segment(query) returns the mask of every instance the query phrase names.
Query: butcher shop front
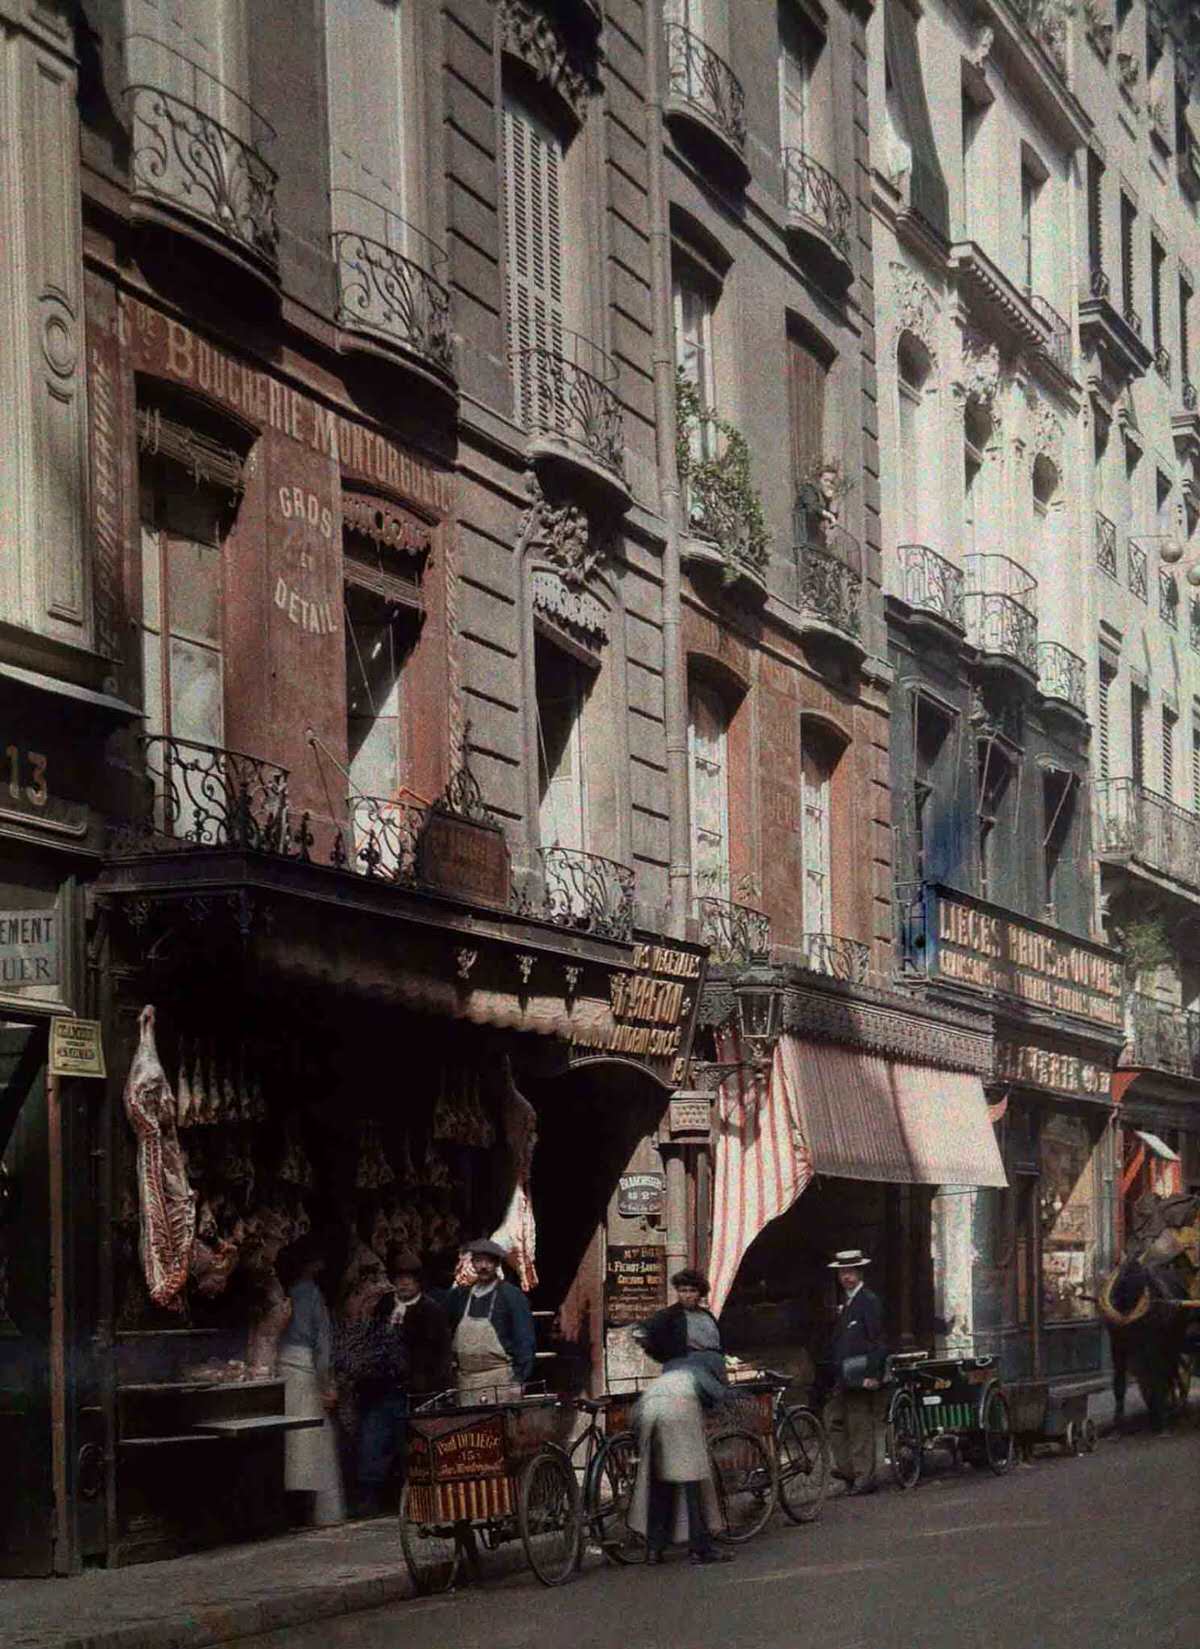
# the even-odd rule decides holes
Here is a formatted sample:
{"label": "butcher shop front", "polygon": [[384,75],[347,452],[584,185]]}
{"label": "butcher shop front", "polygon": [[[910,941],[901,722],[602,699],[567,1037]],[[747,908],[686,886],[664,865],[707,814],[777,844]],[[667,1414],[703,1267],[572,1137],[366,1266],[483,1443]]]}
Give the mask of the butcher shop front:
{"label": "butcher shop front", "polygon": [[[276,1350],[289,1313],[280,1257],[299,1236],[315,1232],[329,1253],[328,1295],[337,1334],[362,1320],[379,1299],[381,1261],[392,1242],[418,1252],[432,1288],[452,1282],[464,1241],[485,1233],[501,1241],[536,1313],[538,1377],[555,1389],[585,1389],[602,1381],[612,1243],[671,1246],[666,1209],[645,1191],[666,1178],[658,1145],[672,1092],[686,1066],[705,958],[699,947],[604,931],[581,910],[566,922],[526,896],[517,915],[479,883],[471,903],[391,875],[355,873],[335,850],[325,865],[304,854],[209,848],[153,854],[146,839],[109,862],[101,900],[110,999],[106,1005],[111,1317],[102,1325],[113,1348],[102,1413],[116,1468],[107,1482],[107,1561],[136,1562],[277,1529],[286,1523],[282,1460],[287,1421]],[[350,1392],[337,1411],[348,1488],[353,1496],[355,1412]],[[464,825],[449,799],[439,830]],[[642,1180],[641,1200],[631,1216],[627,1183]],[[138,1146],[150,1117],[154,1149]]]}

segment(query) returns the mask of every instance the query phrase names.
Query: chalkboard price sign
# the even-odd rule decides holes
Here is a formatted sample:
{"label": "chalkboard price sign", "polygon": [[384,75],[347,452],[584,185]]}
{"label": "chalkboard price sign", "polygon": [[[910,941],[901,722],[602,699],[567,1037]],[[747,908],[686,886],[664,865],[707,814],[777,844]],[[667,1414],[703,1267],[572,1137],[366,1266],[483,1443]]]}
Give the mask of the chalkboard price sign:
{"label": "chalkboard price sign", "polygon": [[651,1245],[609,1246],[607,1256],[606,1295],[606,1319],[610,1326],[624,1326],[646,1321],[666,1304],[666,1256],[663,1247]]}

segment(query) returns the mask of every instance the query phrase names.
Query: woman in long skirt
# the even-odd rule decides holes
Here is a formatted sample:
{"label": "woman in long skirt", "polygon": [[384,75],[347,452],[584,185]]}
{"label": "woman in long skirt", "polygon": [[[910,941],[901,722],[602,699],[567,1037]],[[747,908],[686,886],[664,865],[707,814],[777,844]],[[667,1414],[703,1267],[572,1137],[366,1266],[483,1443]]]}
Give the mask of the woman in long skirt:
{"label": "woman in long skirt", "polygon": [[289,1292],[293,1312],[280,1346],[279,1369],[285,1380],[285,1413],[290,1417],[319,1420],[321,1424],[288,1431],[285,1446],[285,1487],[289,1494],[306,1495],[305,1520],[319,1526],[343,1522],[345,1511],[336,1433],[332,1417],[338,1399],[332,1376],[332,1322],[318,1279],[327,1262],[318,1242],[309,1236],[294,1244],[285,1256],[294,1277]]}

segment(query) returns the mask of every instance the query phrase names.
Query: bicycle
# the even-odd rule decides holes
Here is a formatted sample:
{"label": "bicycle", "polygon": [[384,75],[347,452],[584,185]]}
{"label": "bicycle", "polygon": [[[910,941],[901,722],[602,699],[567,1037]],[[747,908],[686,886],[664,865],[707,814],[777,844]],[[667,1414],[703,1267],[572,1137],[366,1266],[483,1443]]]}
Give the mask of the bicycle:
{"label": "bicycle", "polygon": [[764,1375],[775,1387],[773,1406],[773,1437],[778,1466],[778,1496],[786,1517],[798,1524],[810,1523],[820,1517],[829,1488],[831,1465],[828,1437],[823,1422],[814,1410],[802,1404],[787,1405],[783,1398],[792,1381],[789,1376],[769,1370]]}
{"label": "bicycle", "polygon": [[[587,1416],[587,1425],[566,1449],[581,1483],[585,1528],[608,1562],[621,1565],[645,1561],[645,1541],[628,1527],[628,1514],[638,1470],[638,1444],[633,1432],[626,1429],[607,1435],[598,1420],[611,1405],[611,1396],[575,1398],[576,1407]],[[582,1466],[576,1458],[582,1448]]]}

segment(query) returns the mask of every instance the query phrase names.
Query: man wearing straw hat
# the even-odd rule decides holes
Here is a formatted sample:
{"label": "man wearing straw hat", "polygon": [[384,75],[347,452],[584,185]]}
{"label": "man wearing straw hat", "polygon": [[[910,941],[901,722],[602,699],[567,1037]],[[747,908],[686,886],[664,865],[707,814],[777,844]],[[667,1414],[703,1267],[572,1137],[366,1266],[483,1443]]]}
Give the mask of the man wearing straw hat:
{"label": "man wearing straw hat", "polygon": [[858,1248],[839,1251],[830,1263],[845,1296],[832,1332],[830,1350],[834,1388],[825,1412],[836,1472],[849,1484],[848,1493],[859,1495],[875,1492],[876,1423],[877,1393],[883,1376],[885,1356],[882,1304],[877,1295],[864,1286],[863,1274],[870,1261]]}

